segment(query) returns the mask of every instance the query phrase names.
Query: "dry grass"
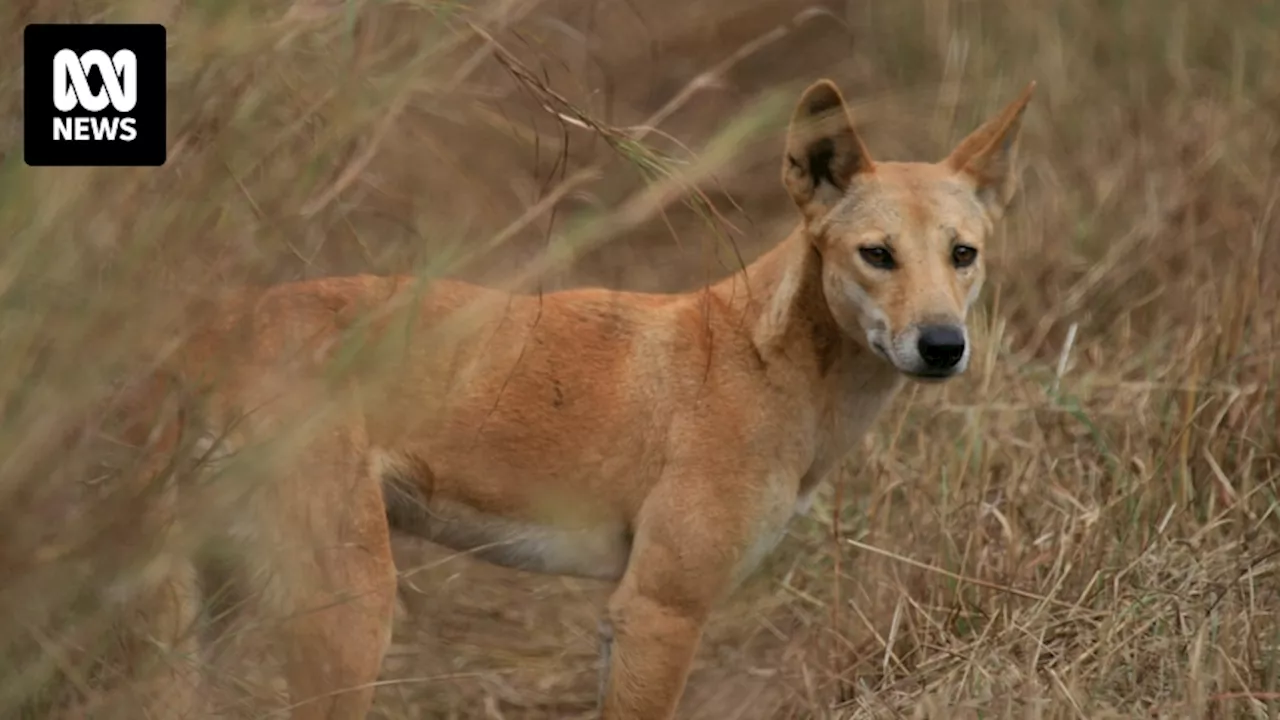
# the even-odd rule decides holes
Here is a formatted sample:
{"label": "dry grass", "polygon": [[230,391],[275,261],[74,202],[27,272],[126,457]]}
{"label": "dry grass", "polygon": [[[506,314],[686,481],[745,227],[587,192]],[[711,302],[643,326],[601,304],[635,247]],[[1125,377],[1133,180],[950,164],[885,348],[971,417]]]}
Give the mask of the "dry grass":
{"label": "dry grass", "polygon": [[[932,159],[1031,78],[1041,87],[1026,121],[1024,195],[996,240],[988,288],[974,324],[982,350],[966,379],[907,391],[755,578],[715,617],[681,711],[686,718],[1090,717],[1276,717],[1280,712],[1278,343],[1280,339],[1280,10],[1268,2],[933,0],[803,6],[779,0],[494,0],[463,5],[449,0],[189,0],[10,0],[0,11],[7,38],[31,20],[163,20],[169,28],[171,160],[162,170],[27,169],[20,160],[20,44],[0,43],[0,316],[0,611],[0,713],[34,718],[86,692],[103,670],[86,639],[103,631],[97,603],[148,556],[126,504],[73,502],[94,489],[90,450],[50,453],[58,428],[140,361],[135,350],[178,333],[186,304],[214,287],[357,271],[446,273],[483,281],[682,290],[759,254],[796,221],[778,182],[781,122],[799,87],[817,76],[835,77],[852,101],[873,154]],[[374,718],[585,718],[595,697],[595,617],[607,587],[491,568],[406,541],[398,548],[405,604]]]}

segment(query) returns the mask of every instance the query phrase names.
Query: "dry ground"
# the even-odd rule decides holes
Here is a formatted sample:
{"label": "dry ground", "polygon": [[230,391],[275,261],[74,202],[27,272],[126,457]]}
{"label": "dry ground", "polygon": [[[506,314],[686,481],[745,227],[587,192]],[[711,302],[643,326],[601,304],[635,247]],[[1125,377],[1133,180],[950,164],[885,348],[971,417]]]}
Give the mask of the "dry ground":
{"label": "dry ground", "polygon": [[[778,183],[782,122],[800,86],[821,75],[839,81],[875,155],[933,159],[1032,78],[1040,85],[1026,122],[1023,196],[994,243],[990,281],[974,324],[982,348],[968,376],[945,387],[909,388],[765,566],[715,619],[681,710],[685,718],[1092,717],[1275,717],[1280,713],[1278,343],[1280,339],[1280,5],[1256,0],[916,0],[801,3],[776,0],[185,0],[9,0],[1,6],[0,177],[0,605],[0,715],[38,718],[89,689],[81,639],[97,629],[91,603],[141,551],[125,532],[129,509],[102,504],[92,518],[124,511],[122,524],[93,524],[59,501],[93,483],[85,457],[49,453],[51,430],[118,378],[139,341],[178,333],[185,301],[212,287],[359,271],[420,271],[549,288],[587,283],[655,290],[689,288],[776,243],[796,219]],[[585,718],[594,694],[595,617],[607,587],[495,569],[406,541],[400,545],[403,610],[374,718]],[[162,170],[27,169],[20,155],[20,27],[30,21],[102,19],[165,21],[170,33],[170,160]],[[55,563],[37,551],[51,542],[72,550]]]}

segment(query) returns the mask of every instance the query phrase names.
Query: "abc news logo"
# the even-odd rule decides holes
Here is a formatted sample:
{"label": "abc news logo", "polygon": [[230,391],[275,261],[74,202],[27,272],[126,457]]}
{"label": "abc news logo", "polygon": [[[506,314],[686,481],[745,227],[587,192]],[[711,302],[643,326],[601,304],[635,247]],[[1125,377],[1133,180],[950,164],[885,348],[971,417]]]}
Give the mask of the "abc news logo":
{"label": "abc news logo", "polygon": [[164,163],[167,152],[165,107],[166,65],[166,32],[162,25],[88,24],[28,24],[24,34],[24,148],[26,164],[34,166],[158,166]]}
{"label": "abc news logo", "polygon": [[[137,55],[130,50],[120,50],[110,57],[102,50],[92,50],[80,55],[66,48],[54,54],[53,101],[58,111],[72,114],[78,107],[96,114],[109,105],[125,117],[76,116],[54,117],[53,140],[120,140],[128,143],[136,139],[136,118],[126,116],[137,106]],[[91,90],[86,68],[97,69],[102,77],[102,90],[96,93]]]}

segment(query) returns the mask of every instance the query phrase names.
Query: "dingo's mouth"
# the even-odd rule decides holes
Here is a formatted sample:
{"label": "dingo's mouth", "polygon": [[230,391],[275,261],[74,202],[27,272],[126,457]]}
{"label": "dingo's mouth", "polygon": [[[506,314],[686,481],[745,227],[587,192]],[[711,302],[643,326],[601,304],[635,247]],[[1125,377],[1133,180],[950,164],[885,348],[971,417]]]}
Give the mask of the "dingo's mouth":
{"label": "dingo's mouth", "polygon": [[925,383],[940,383],[952,378],[960,374],[960,370],[955,368],[942,370],[903,371],[903,374],[914,380]]}
{"label": "dingo's mouth", "polygon": [[905,369],[895,362],[892,356],[881,342],[873,341],[870,348],[882,358],[893,365],[900,372],[910,379],[929,384],[944,382],[958,375],[964,370],[959,366],[940,369]]}

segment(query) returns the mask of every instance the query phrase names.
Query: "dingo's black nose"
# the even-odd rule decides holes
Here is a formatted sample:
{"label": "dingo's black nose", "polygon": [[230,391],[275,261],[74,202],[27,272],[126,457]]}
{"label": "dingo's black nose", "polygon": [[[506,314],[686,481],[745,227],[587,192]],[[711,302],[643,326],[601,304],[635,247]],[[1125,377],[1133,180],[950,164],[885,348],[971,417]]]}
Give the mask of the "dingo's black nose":
{"label": "dingo's black nose", "polygon": [[966,342],[963,329],[952,325],[930,325],[921,328],[917,345],[918,351],[928,370],[935,371],[943,371],[953,369],[964,355]]}

